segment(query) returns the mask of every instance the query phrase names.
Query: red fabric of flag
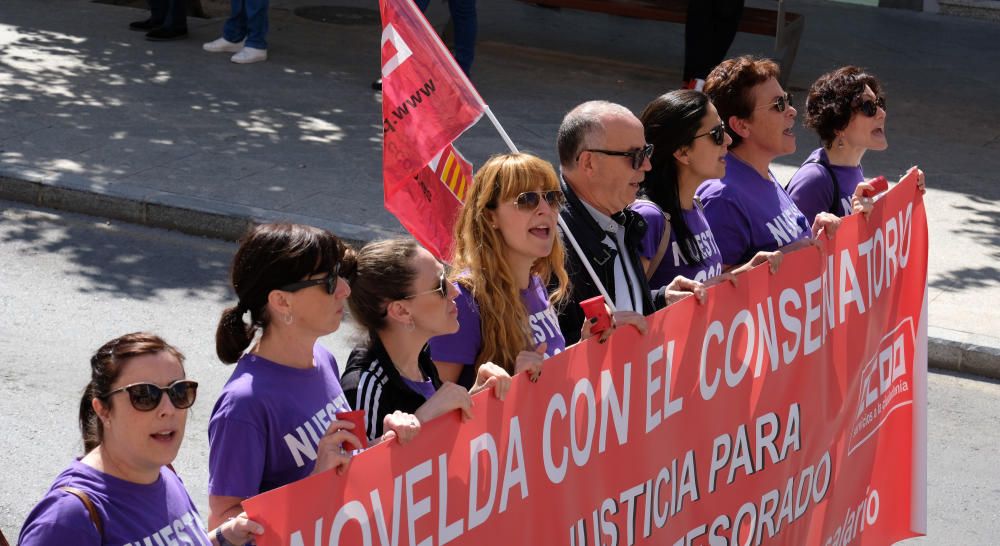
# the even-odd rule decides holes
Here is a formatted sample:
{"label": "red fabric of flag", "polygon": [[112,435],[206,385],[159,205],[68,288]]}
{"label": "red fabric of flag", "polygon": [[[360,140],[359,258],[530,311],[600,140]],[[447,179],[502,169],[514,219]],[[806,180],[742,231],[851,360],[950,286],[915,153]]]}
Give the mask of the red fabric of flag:
{"label": "red fabric of flag", "polygon": [[453,150],[451,143],[482,116],[486,106],[478,94],[412,0],[380,0],[383,27],[382,46],[383,127],[384,131],[383,168],[385,205],[418,240],[441,258],[450,247],[450,232],[457,206],[454,194],[436,175],[421,184],[420,174],[432,159],[447,148]]}
{"label": "red fabric of flag", "polygon": [[472,181],[472,166],[453,146],[449,145],[406,184],[400,184],[394,193],[386,195],[386,208],[393,212],[408,231],[426,248],[440,260],[449,262],[452,246],[454,222]]}

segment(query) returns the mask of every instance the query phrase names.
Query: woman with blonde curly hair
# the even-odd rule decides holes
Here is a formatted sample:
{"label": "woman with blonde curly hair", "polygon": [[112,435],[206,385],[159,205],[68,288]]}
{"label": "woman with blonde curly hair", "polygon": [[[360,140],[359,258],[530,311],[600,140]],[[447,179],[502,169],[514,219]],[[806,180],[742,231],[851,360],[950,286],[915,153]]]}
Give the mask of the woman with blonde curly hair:
{"label": "woman with blonde curly hair", "polygon": [[[454,381],[469,389],[473,384],[478,366],[486,362],[493,362],[511,374],[527,371],[532,380],[537,380],[543,359],[563,351],[566,345],[554,307],[566,298],[568,277],[564,267],[564,251],[557,232],[558,211],[563,199],[557,175],[549,162],[528,154],[514,153],[491,157],[479,170],[456,223],[451,278],[458,286],[459,294],[456,300],[460,329],[454,334],[433,338],[430,342],[432,356],[442,381]],[[546,286],[555,286],[551,295]]]}

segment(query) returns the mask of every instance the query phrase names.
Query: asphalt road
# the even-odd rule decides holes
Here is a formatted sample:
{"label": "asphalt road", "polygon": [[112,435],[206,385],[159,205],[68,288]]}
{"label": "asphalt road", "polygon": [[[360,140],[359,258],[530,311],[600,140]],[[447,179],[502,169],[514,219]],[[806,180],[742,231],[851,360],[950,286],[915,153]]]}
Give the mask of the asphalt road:
{"label": "asphalt road", "polygon": [[[88,356],[106,340],[129,331],[149,330],[160,334],[187,354],[187,374],[200,382],[199,399],[189,418],[188,433],[175,465],[203,515],[207,515],[207,423],[211,406],[231,369],[219,363],[214,354],[214,330],[220,311],[231,303],[226,272],[236,245],[84,216],[40,210],[0,201],[0,429],[3,441],[0,451],[0,526],[9,538],[16,538],[24,518],[55,477],[82,448],[75,419],[81,390],[89,374]],[[907,544],[971,545],[1000,543],[1000,383],[932,372],[929,381],[928,509],[930,538],[911,540]],[[343,363],[357,334],[344,327],[323,341]]]}

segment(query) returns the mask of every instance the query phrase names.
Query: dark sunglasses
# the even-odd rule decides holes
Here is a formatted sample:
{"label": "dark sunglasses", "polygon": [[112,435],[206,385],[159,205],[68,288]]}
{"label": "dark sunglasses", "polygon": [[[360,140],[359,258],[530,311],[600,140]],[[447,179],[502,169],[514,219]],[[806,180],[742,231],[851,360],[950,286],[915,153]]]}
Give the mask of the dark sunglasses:
{"label": "dark sunglasses", "polygon": [[721,123],[715,127],[707,132],[695,135],[692,140],[705,136],[710,135],[713,141],[716,145],[720,146],[724,143],[725,139],[725,123]]}
{"label": "dark sunglasses", "polygon": [[447,280],[446,272],[443,269],[440,275],[438,287],[402,298],[405,300],[412,299],[427,294],[439,292],[442,298],[447,296],[448,281]]}
{"label": "dark sunglasses", "polygon": [[560,190],[552,190],[548,191],[532,191],[520,193],[515,199],[514,204],[519,210],[526,211],[533,211],[537,209],[543,199],[547,203],[550,208],[557,209],[564,203],[564,193]]}
{"label": "dark sunglasses", "polygon": [[309,279],[292,283],[279,287],[278,290],[289,292],[295,292],[308,287],[325,284],[326,293],[332,295],[336,291],[339,274],[340,265],[338,262],[328,276],[318,279]]}
{"label": "dark sunglasses", "polygon": [[784,112],[789,107],[793,106],[793,97],[791,93],[787,93],[783,96],[780,96],[775,99],[774,102],[767,105],[758,107],[757,109],[769,108],[773,108],[780,112]]}
{"label": "dark sunglasses", "polygon": [[132,406],[136,410],[145,412],[154,410],[160,403],[163,393],[166,392],[173,406],[178,409],[186,409],[192,406],[195,401],[198,383],[192,380],[178,380],[165,387],[161,387],[151,383],[139,383],[131,384],[109,392],[100,398],[106,399],[119,392],[127,392]]}
{"label": "dark sunglasses", "polygon": [[585,149],[584,151],[599,153],[606,155],[628,157],[633,161],[631,162],[633,170],[639,170],[642,166],[646,159],[650,158],[653,152],[654,148],[653,144],[647,144],[641,148],[626,152],[614,151],[599,149]]}
{"label": "dark sunglasses", "polygon": [[856,109],[868,117],[875,117],[879,108],[886,110],[886,102],[884,97],[879,97],[874,100],[866,99],[855,106]]}

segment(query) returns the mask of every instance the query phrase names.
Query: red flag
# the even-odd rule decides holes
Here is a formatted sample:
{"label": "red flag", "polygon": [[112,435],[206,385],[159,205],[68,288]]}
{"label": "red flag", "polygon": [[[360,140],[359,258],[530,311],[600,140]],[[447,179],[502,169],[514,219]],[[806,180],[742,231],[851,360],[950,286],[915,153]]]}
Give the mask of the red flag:
{"label": "red flag", "polygon": [[386,195],[385,202],[387,209],[393,212],[408,231],[426,248],[439,259],[445,261],[449,260],[452,246],[452,228],[460,206],[464,201],[472,180],[472,166],[452,145],[448,146],[436,156],[408,183],[398,185],[397,191]]}
{"label": "red flag", "polygon": [[451,143],[482,116],[486,106],[478,94],[412,0],[380,0],[383,27],[382,50],[383,127],[384,131],[383,168],[385,205],[415,237],[440,257],[447,251],[451,240],[451,227],[457,205],[450,191],[439,180],[435,183],[421,182],[418,174],[438,154],[452,150]]}

